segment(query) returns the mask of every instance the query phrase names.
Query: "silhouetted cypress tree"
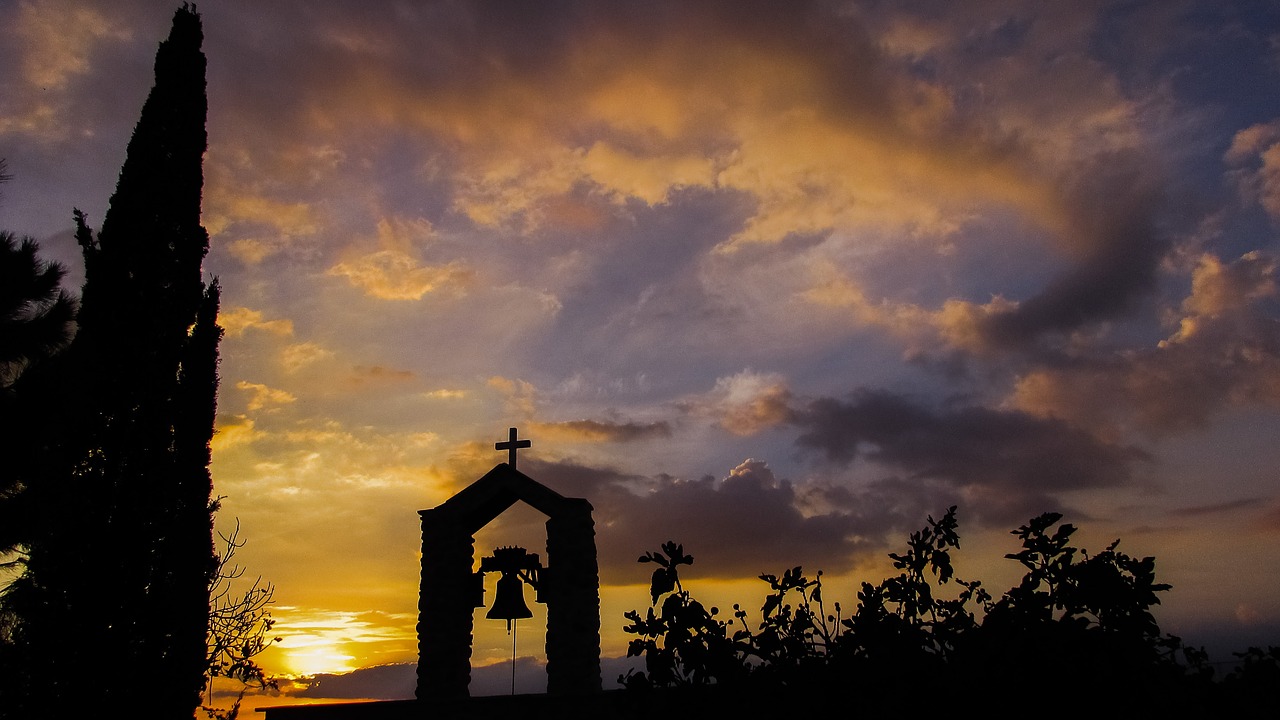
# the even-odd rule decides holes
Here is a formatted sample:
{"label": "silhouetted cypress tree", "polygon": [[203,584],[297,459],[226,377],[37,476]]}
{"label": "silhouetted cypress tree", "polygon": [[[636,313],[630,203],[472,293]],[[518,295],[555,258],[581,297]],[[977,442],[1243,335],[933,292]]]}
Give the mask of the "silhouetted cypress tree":
{"label": "silhouetted cypress tree", "polygon": [[155,84],[143,107],[103,225],[96,239],[77,210],[78,239],[84,251],[85,277],[76,336],[69,348],[36,379],[61,397],[41,424],[58,429],[41,444],[39,471],[30,478],[28,503],[38,515],[38,528],[27,541],[26,571],[5,596],[6,609],[18,618],[12,638],[27,655],[30,709],[46,717],[88,717],[116,712],[142,700],[154,717],[190,717],[199,705],[205,667],[209,585],[217,565],[212,534],[212,486],[208,466],[217,388],[218,285],[202,281],[201,268],[209,237],[199,221],[206,133],[205,63],[199,14],[185,5],[175,13],[169,38],[160,44],[155,61]]}

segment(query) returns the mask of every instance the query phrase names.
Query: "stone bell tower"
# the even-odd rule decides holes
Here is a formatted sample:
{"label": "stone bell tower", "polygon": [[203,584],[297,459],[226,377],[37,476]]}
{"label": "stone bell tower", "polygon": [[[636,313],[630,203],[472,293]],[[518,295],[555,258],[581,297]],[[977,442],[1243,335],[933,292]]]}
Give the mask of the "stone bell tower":
{"label": "stone bell tower", "polygon": [[516,440],[516,429],[511,427],[509,440],[494,447],[508,450],[510,458],[437,507],[420,511],[423,534],[421,582],[417,630],[419,651],[417,694],[418,699],[450,699],[469,696],[474,608],[479,605],[484,588],[474,572],[474,534],[520,500],[547,516],[546,567],[540,571],[538,595],[547,604],[546,650],[547,694],[568,696],[601,691],[599,578],[591,504],[585,499],[564,497],[515,469],[517,448],[529,447],[529,440]]}

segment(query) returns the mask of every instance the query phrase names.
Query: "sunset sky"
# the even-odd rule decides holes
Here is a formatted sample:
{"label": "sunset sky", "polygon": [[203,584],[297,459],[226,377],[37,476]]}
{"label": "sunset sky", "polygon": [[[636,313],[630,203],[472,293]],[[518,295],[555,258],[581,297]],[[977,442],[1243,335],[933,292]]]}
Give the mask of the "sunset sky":
{"label": "sunset sky", "polygon": [[[1038,2],[405,2],[209,0],[202,2],[209,106],[203,221],[212,238],[204,269],[222,284],[221,385],[212,465],[223,533],[241,524],[240,564],[274,585],[280,644],[264,657],[269,671],[299,676],[415,661],[420,509],[433,508],[507,457],[493,448],[513,426],[532,442],[518,468],[558,492],[593,503],[602,576],[604,656],[624,654],[623,611],[648,605],[645,552],[676,539],[696,558],[685,579],[695,596],[758,610],[762,572],[823,569],[826,595],[852,609],[858,581],[880,581],[909,533],[957,504],[961,541],[957,573],[1003,593],[1018,577],[1012,529],[1047,510],[1078,526],[1078,546],[1157,558],[1157,578],[1172,585],[1158,613],[1162,628],[1229,660],[1231,650],[1280,642],[1280,322],[1276,240],[1280,219],[1280,5],[1266,1]],[[0,11],[0,152],[13,178],[0,189],[0,227],[38,239],[45,256],[65,263],[73,292],[83,277],[71,210],[100,225],[177,3],[152,0],[7,0]],[[540,517],[517,508],[476,539],[478,555],[510,543],[545,553]],[[509,661],[512,640],[479,610],[474,665]],[[542,660],[540,629],[518,625],[519,654]]]}

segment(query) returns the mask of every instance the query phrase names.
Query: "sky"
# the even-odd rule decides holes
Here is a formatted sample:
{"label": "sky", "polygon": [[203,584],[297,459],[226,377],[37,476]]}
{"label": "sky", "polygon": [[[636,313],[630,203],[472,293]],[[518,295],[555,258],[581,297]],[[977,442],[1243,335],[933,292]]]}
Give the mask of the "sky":
{"label": "sky", "polygon": [[[1019,578],[1013,529],[1047,511],[1077,526],[1077,547],[1156,557],[1161,628],[1228,661],[1231,652],[1280,641],[1280,334],[1276,242],[1280,205],[1280,6],[1265,1],[895,2],[402,2],[210,0],[202,3],[209,107],[202,222],[212,237],[204,271],[222,285],[221,380],[212,466],[222,534],[240,526],[239,563],[274,586],[277,644],[262,659],[271,673],[325,678],[307,698],[397,696],[376,679],[415,660],[420,517],[507,457],[493,448],[513,426],[530,442],[517,467],[557,492],[593,503],[602,583],[602,647],[608,669],[626,651],[623,612],[649,604],[643,553],[678,540],[696,560],[683,577],[696,598],[758,609],[762,573],[823,570],[825,595],[853,608],[858,584],[891,575],[886,555],[953,504],[961,526],[957,573],[1000,594]],[[64,263],[73,292],[83,277],[71,211],[100,226],[176,3],[151,0],[5,0],[0,18],[0,152],[12,177],[0,198],[0,227],[37,239],[46,258]],[[477,557],[507,543],[545,552],[540,515],[518,506],[476,537]],[[474,665],[507,672],[513,638],[478,609]],[[538,607],[515,634],[522,672],[543,662]]]}

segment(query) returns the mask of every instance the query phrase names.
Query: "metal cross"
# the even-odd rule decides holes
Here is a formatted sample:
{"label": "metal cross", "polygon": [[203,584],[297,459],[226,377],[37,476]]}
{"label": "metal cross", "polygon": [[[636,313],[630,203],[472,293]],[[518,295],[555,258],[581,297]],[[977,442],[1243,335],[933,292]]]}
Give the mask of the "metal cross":
{"label": "metal cross", "polygon": [[509,454],[508,464],[515,470],[516,464],[517,450],[521,448],[526,448],[531,447],[531,441],[527,439],[523,440],[517,440],[517,429],[513,427],[509,429],[509,436],[508,441],[496,443],[495,450],[508,450]]}

